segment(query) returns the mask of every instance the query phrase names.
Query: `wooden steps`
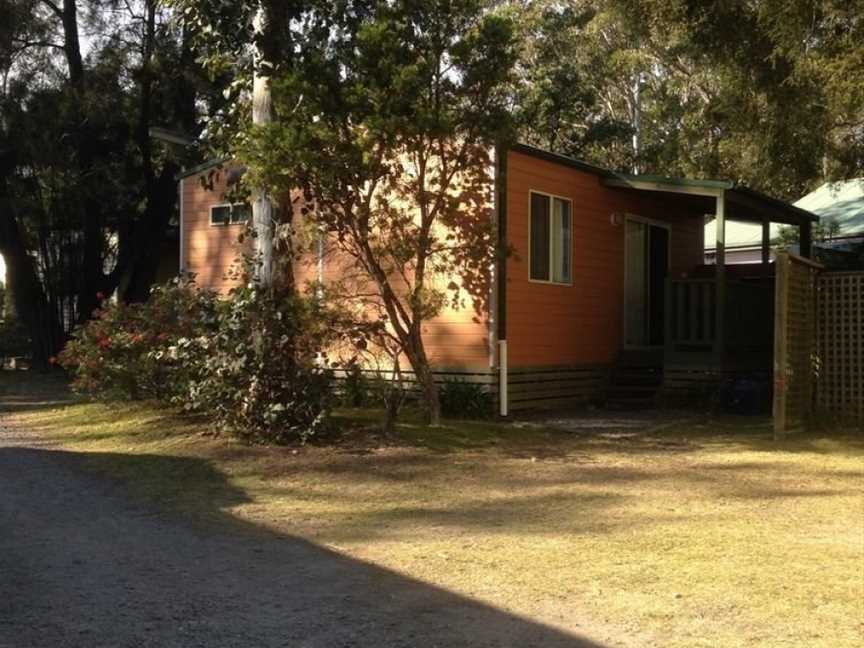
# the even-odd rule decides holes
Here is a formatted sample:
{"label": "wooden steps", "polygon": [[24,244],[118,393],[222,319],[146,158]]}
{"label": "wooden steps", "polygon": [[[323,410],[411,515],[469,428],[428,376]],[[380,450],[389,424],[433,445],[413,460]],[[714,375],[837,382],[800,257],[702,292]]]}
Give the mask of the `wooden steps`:
{"label": "wooden steps", "polygon": [[661,357],[647,354],[641,352],[637,354],[622,354],[617,364],[611,373],[606,395],[605,402],[607,409],[616,410],[627,410],[650,409],[656,407],[658,394],[663,384],[663,369]]}

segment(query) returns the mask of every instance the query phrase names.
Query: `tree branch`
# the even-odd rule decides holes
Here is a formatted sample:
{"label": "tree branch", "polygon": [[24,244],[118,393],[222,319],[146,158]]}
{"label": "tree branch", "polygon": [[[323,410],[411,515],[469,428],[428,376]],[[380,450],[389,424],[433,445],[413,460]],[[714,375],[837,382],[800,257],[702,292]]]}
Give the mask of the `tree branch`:
{"label": "tree branch", "polygon": [[63,13],[61,8],[51,0],[41,0],[41,2],[49,8],[55,14],[62,19],[63,17]]}

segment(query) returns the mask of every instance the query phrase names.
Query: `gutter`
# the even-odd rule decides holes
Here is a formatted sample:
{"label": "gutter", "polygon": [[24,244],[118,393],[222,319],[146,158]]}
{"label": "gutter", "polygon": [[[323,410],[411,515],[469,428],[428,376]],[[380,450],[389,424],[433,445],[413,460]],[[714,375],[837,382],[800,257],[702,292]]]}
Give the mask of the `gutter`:
{"label": "gutter", "polygon": [[198,174],[211,168],[219,166],[229,161],[230,157],[225,157],[221,158],[215,158],[204,162],[188,169],[182,171],[175,176],[175,180],[181,180],[187,177]]}

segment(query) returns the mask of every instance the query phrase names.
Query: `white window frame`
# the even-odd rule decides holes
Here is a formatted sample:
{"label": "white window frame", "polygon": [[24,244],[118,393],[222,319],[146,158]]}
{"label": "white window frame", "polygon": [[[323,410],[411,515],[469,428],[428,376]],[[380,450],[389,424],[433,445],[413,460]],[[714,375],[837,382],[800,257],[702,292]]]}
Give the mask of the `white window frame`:
{"label": "white window frame", "polygon": [[[527,222],[528,236],[527,240],[528,256],[527,270],[529,283],[534,283],[568,287],[572,287],[574,283],[575,267],[574,269],[575,248],[573,200],[568,197],[532,189],[528,193],[528,215]],[[531,259],[531,228],[532,224],[531,213],[532,195],[547,196],[550,200],[549,225],[549,274],[550,280],[535,279],[531,277],[531,270],[532,266]],[[563,282],[553,280],[553,239],[552,216],[553,210],[552,205],[555,198],[569,204],[570,222],[570,266],[570,281]]]}
{"label": "white window frame", "polygon": [[214,209],[228,207],[243,207],[248,205],[248,203],[222,203],[218,204],[214,204],[209,206],[209,225],[212,227],[226,227],[242,225],[246,224],[247,221],[239,221],[235,222],[230,220],[226,223],[214,222],[213,217]]}

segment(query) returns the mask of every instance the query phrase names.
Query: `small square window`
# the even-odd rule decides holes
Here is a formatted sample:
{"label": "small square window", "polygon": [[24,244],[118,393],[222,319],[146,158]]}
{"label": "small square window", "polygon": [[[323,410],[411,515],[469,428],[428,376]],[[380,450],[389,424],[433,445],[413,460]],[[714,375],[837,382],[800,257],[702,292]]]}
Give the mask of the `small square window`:
{"label": "small square window", "polygon": [[211,225],[225,225],[245,223],[251,218],[251,205],[243,203],[233,204],[215,205],[210,208],[210,221]]}
{"label": "small square window", "polygon": [[572,279],[572,216],[571,201],[535,192],[531,192],[530,209],[530,279],[537,281],[548,281],[556,283],[570,283]]}

